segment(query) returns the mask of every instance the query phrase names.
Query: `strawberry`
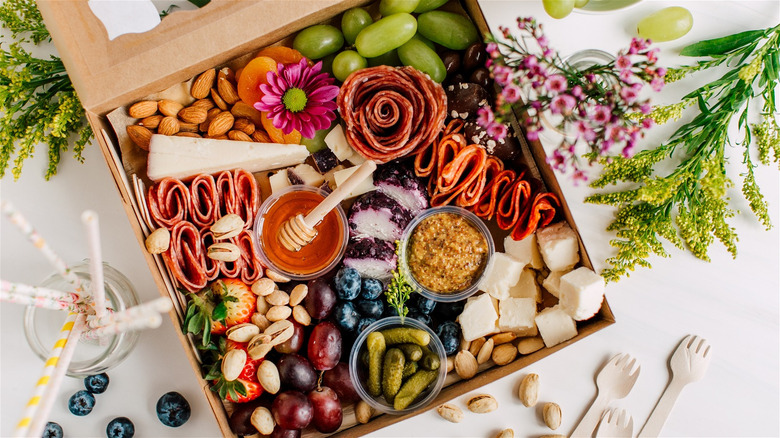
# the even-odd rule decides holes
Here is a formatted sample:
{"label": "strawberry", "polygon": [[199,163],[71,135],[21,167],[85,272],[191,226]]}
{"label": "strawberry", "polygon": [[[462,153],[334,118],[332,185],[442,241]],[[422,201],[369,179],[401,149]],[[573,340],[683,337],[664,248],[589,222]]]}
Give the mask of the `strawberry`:
{"label": "strawberry", "polygon": [[[233,381],[226,381],[222,375],[219,366],[213,367],[211,372],[206,377],[207,379],[214,378],[214,384],[211,389],[219,394],[222,399],[237,403],[243,403],[256,399],[263,393],[263,389],[257,377],[257,368],[264,358],[257,359],[253,359],[247,355],[247,361],[237,379]],[[239,349],[247,351],[247,343],[243,343],[227,340],[225,352],[235,349]],[[222,365],[220,360],[216,365]]]}
{"label": "strawberry", "polygon": [[197,294],[189,294],[189,302],[183,325],[183,332],[202,335],[202,343],[205,348],[211,341],[211,334],[224,334],[228,327],[243,323],[250,322],[251,316],[256,310],[256,297],[249,286],[237,279],[219,279]]}

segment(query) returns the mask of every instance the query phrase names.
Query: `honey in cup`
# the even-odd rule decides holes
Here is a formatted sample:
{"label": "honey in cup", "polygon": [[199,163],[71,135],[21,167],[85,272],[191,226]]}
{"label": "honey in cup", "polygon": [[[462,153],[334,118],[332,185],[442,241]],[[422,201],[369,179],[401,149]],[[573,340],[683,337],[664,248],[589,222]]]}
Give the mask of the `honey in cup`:
{"label": "honey in cup", "polygon": [[279,239],[280,229],[287,222],[299,214],[305,216],[327,197],[322,190],[305,186],[294,186],[266,200],[260,211],[255,229],[262,261],[281,273],[297,280],[303,280],[316,277],[326,272],[336,264],[345,250],[347,233],[346,217],[340,206],[329,212],[319,224],[314,227],[317,234],[311,242],[297,251],[291,251],[284,247]]}

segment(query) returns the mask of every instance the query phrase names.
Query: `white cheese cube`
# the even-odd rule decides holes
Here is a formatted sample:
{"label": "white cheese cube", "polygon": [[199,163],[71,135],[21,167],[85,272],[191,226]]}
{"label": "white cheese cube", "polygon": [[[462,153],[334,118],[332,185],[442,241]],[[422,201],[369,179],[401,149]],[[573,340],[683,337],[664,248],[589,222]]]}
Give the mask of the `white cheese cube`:
{"label": "white cheese cube", "polygon": [[348,158],[348,161],[353,164],[353,165],[358,166],[364,162],[367,161],[363,156],[356,152],[353,155]]}
{"label": "white cheese cube", "polygon": [[605,283],[603,278],[588,268],[581,267],[562,276],[560,280],[560,294],[559,298],[560,306],[574,319],[580,321],[588,319],[597,313],[600,309],[604,297],[605,287]]}
{"label": "white cheese cube", "polygon": [[324,176],[315,169],[311,165],[303,163],[291,168],[287,169],[287,174],[291,184],[301,184],[316,187],[320,187],[325,180]]}
{"label": "white cheese cube", "polygon": [[511,235],[506,237],[504,240],[504,252],[536,270],[540,270],[544,267],[543,260],[538,247],[536,234],[534,233],[522,240],[518,241],[512,239]]}
{"label": "white cheese cube", "polygon": [[523,269],[523,270],[517,283],[509,289],[509,296],[516,298],[530,298],[537,302],[541,302],[542,300],[541,291],[536,281],[536,273],[531,269]]}
{"label": "white cheese cube", "polygon": [[499,306],[499,319],[498,324],[500,331],[524,332],[535,327],[536,305],[536,301],[531,298],[508,298],[500,301]]}
{"label": "white cheese cube", "polygon": [[558,305],[552,307],[546,308],[535,317],[535,321],[539,332],[545,344],[548,348],[570,339],[578,334],[575,321]]}
{"label": "white cheese cube", "polygon": [[287,187],[291,186],[288,178],[287,169],[282,169],[269,177],[269,183],[271,188],[272,194],[274,194]]}
{"label": "white cheese cube", "polygon": [[[373,174],[357,186],[346,198],[350,198],[355,197],[370,191],[375,190],[375,187],[373,181]],[[343,184],[346,179],[359,168],[356,166],[337,171],[333,175],[337,187]]]}
{"label": "white cheese cube", "polygon": [[459,324],[461,325],[462,335],[465,340],[470,341],[496,332],[496,328],[498,315],[490,297],[488,294],[481,294],[467,300],[466,304],[458,319]]}
{"label": "white cheese cube", "polygon": [[563,271],[572,268],[579,260],[579,256],[578,252],[579,248],[576,234],[569,226],[566,222],[559,222],[536,232],[539,249],[543,259],[550,271]]}
{"label": "white cheese cube", "polygon": [[542,287],[546,290],[552,295],[559,299],[560,295],[560,280],[562,276],[572,271],[555,271],[550,273],[545,279],[542,284]]}
{"label": "white cheese cube", "polygon": [[495,253],[487,272],[480,284],[479,289],[500,300],[509,297],[509,289],[517,283],[523,270],[524,264],[503,253]]}
{"label": "white cheese cube", "polygon": [[324,141],[330,150],[332,151],[339,161],[344,161],[350,158],[356,152],[349,144],[346,138],[342,126],[337,124],[325,137]]}
{"label": "white cheese cube", "polygon": [[535,324],[531,327],[524,329],[519,329],[514,331],[514,332],[518,338],[525,337],[537,336],[539,334],[538,329],[535,323],[533,323]]}

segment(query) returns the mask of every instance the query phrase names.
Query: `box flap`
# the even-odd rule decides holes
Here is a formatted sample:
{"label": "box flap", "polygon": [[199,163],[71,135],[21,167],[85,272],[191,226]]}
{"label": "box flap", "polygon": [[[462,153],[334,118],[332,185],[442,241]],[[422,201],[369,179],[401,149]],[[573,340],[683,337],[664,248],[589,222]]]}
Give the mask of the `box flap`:
{"label": "box flap", "polygon": [[100,115],[130,101],[160,90],[173,83],[185,81],[204,70],[242,55],[255,48],[271,44],[298,30],[329,18],[349,8],[365,3],[365,0],[251,0],[215,0],[199,10],[175,12],[162,20],[161,24],[146,33],[122,35],[110,41],[103,25],[92,12],[86,0],[38,0],[38,6],[84,108]]}

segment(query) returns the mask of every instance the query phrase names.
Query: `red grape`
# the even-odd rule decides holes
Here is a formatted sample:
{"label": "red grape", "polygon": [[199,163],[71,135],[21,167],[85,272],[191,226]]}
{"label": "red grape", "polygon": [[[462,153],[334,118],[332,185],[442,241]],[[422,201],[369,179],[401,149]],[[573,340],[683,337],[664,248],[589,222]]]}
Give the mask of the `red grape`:
{"label": "red grape", "polygon": [[314,319],[324,319],[328,317],[332,311],[337,301],[336,295],[326,278],[316,278],[308,282],[308,293],[304,301],[305,307],[310,316]]}
{"label": "red grape", "polygon": [[284,386],[304,392],[314,389],[317,383],[317,376],[309,361],[305,358],[297,354],[284,354],[280,359],[277,364],[281,382]]}
{"label": "red grape", "polygon": [[337,395],[334,390],[326,386],[323,386],[308,393],[307,397],[313,408],[313,423],[316,430],[322,433],[328,433],[335,432],[341,426],[343,418],[342,408]]}
{"label": "red grape", "polygon": [[313,411],[312,406],[308,399],[303,393],[296,391],[286,391],[276,396],[273,403],[272,408],[273,415],[276,422],[279,427],[285,429],[301,429],[307,427],[311,422],[313,415]]}
{"label": "red grape", "polygon": [[309,337],[308,348],[308,357],[315,369],[320,370],[329,370],[337,365],[342,353],[342,341],[341,334],[337,327],[331,322],[327,321],[319,323],[315,326]]}
{"label": "red grape", "polygon": [[276,351],[283,353],[296,353],[302,348],[304,344],[305,338],[304,326],[299,323],[290,317],[289,321],[293,323],[294,331],[292,337],[286,341],[281,344],[275,346]]}
{"label": "red grape", "polygon": [[351,403],[360,400],[360,398],[354,386],[349,373],[349,364],[340,361],[334,368],[325,372],[323,376],[323,384],[333,389],[336,393],[341,401],[347,403]]}
{"label": "red grape", "polygon": [[284,429],[276,425],[270,437],[271,438],[301,438],[301,429]]}

